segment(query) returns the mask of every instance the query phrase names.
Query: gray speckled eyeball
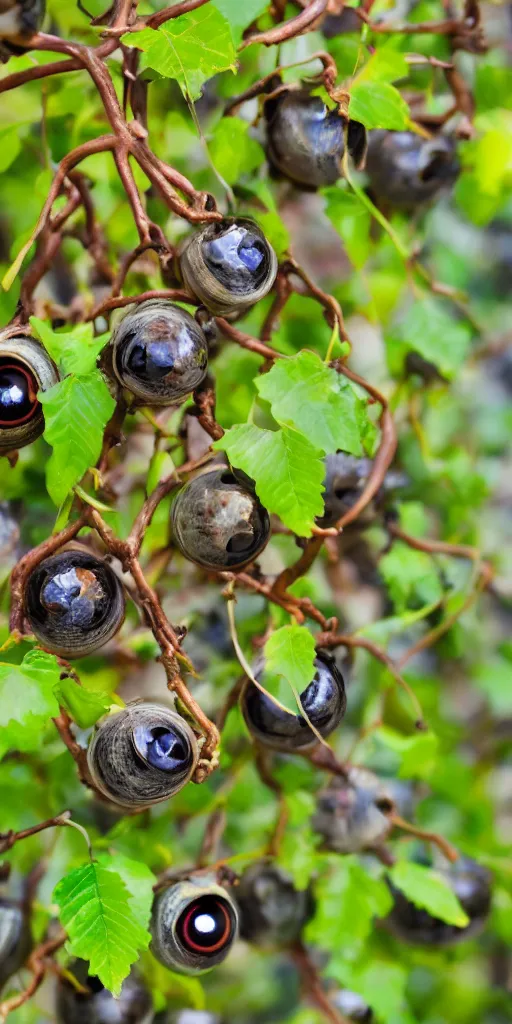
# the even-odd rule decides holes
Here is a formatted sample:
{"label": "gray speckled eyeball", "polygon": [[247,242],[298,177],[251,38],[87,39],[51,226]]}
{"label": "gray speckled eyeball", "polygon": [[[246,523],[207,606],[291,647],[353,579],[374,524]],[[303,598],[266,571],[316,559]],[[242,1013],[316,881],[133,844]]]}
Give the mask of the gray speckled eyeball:
{"label": "gray speckled eyeball", "polygon": [[220,222],[209,224],[184,241],[179,249],[179,268],[182,279],[188,290],[200,300],[213,315],[226,316],[243,313],[267,294],[270,290],[276,277],[278,265],[275,252],[256,223],[247,218],[227,218]]}
{"label": "gray speckled eyeball", "polygon": [[32,940],[29,921],[27,915],[20,902],[4,897],[0,897],[0,990],[5,983],[25,962],[32,948]]}
{"label": "gray speckled eyeball", "polygon": [[[336,110],[330,110],[319,96],[311,95],[307,89],[283,91],[266,102],[264,109],[267,128],[267,155],[272,166],[297,185],[315,188],[334,184],[342,174],[341,163],[345,147],[344,136],[346,121]],[[353,121],[348,121],[348,150],[358,165],[362,161],[366,148],[366,131],[363,125]]]}
{"label": "gray speckled eyeball", "polygon": [[357,1022],[362,1022],[362,1024],[370,1024],[373,1020],[373,1013],[371,1009],[362,997],[356,993],[344,988],[343,990],[330,994],[330,1000],[334,1007],[342,1012],[350,1021]]}
{"label": "gray speckled eyeball", "polygon": [[208,349],[206,337],[200,325],[188,312],[172,303],[164,300],[147,300],[128,312],[115,328],[111,340],[113,369],[120,383],[139,400],[147,405],[164,406],[178,402],[193,392],[205,378],[208,364]]}
{"label": "gray speckled eyeball", "polygon": [[[273,749],[286,751],[303,750],[317,743],[317,738],[304,717],[281,709],[250,680],[245,684],[241,699],[241,709],[248,729],[260,743]],[[346,711],[346,698],[343,678],[332,658],[323,651],[315,659],[315,675],[312,681],[300,695],[302,705],[309,719],[323,737],[328,736],[340,723]],[[262,673],[262,668],[256,668],[255,677],[259,681]]]}
{"label": "gray speckled eyeball", "polygon": [[58,382],[59,378],[56,367],[42,346],[32,338],[24,336],[13,336],[7,331],[0,334],[0,455],[26,446],[38,438],[44,432],[44,419],[42,407],[37,397],[38,391],[46,391]]}
{"label": "gray speckled eyeball", "polygon": [[469,918],[469,924],[464,927],[457,927],[434,917],[425,910],[410,902],[402,892],[388,883],[395,901],[392,910],[384,922],[387,929],[398,938],[410,944],[423,946],[442,947],[454,945],[473,937],[483,931],[491,906],[491,875],[486,869],[469,858],[461,856],[458,861],[440,872],[453,890]]}
{"label": "gray speckled eyeball", "polygon": [[200,475],[188,482],[179,492],[172,507],[172,530],[174,539],[184,555],[192,561],[208,569],[220,571],[239,569],[253,561],[266,545],[270,536],[270,522],[268,514],[259,501],[255,494],[244,489],[228,469],[219,468]]}
{"label": "gray speckled eyeball", "polygon": [[238,933],[238,911],[229,893],[211,878],[194,876],[187,880],[177,882],[155,896],[150,929],[152,937],[151,950],[160,962],[171,969],[185,974],[198,974],[209,970],[225,959]]}
{"label": "gray speckled eyeball", "polygon": [[289,876],[281,868],[267,861],[261,861],[251,865],[243,872],[236,890],[236,897],[240,915],[240,934],[243,939],[263,948],[286,947],[298,939],[304,926],[314,913],[314,900],[310,890],[297,890]]}
{"label": "gray speckled eyeball", "polygon": [[25,593],[25,613],[31,629],[40,643],[50,651],[69,659],[83,657],[99,649],[118,631],[124,619],[125,605],[123,589],[117,577],[108,563],[82,550],[68,549],[47,558],[38,564],[28,578]]}
{"label": "gray speckled eyeball", "polygon": [[314,829],[323,837],[326,848],[339,853],[354,853],[371,847],[386,838],[392,826],[388,816],[394,807],[394,802],[386,785],[373,773],[363,768],[350,768],[348,781],[338,778],[334,780],[318,795],[316,811],[312,821]]}
{"label": "gray speckled eyeball", "polygon": [[[45,15],[45,0],[0,0],[0,38],[9,39],[20,35],[29,37],[40,29]],[[13,53],[17,52],[18,48],[13,48]]]}
{"label": "gray speckled eyeball", "polygon": [[123,982],[120,995],[116,998],[107,990],[96,976],[89,975],[87,962],[76,960],[69,965],[69,969],[79,982],[90,990],[90,994],[81,994],[64,978],[60,979],[57,990],[56,1011],[58,1024],[151,1024],[154,1018],[153,1005],[151,995],[142,982],[133,971]]}
{"label": "gray speckled eyeball", "polygon": [[87,757],[91,774],[98,789],[113,803],[131,809],[141,809],[168,799],[180,790],[190,780],[198,761],[198,750],[196,738],[188,723],[174,710],[155,701],[137,701],[127,705],[124,709],[110,713],[99,722],[89,745]]}
{"label": "gray speckled eyeball", "polygon": [[371,188],[377,197],[398,209],[411,210],[436,198],[441,192],[452,186],[458,175],[460,167],[456,154],[456,144],[454,138],[440,134],[428,140],[412,132],[379,131],[370,131],[366,166]]}

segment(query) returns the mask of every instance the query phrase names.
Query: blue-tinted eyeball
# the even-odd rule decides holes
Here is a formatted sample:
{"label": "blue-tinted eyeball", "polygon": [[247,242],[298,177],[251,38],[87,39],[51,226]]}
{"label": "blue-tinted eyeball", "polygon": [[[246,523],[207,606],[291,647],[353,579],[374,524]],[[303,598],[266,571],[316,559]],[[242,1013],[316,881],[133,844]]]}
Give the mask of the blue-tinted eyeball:
{"label": "blue-tinted eyeball", "polygon": [[82,657],[100,648],[117,632],[123,622],[125,609],[124,595],[120,582],[108,563],[84,551],[69,549],[47,558],[38,564],[28,578],[25,593],[25,613],[31,629],[41,644],[54,653],[70,659]]}
{"label": "blue-tinted eyeball", "polygon": [[351,1021],[363,1024],[371,1024],[374,1018],[372,1010],[360,995],[347,989],[344,989],[334,993],[331,993],[329,997],[332,1005]]}
{"label": "blue-tinted eyeball", "polygon": [[112,365],[119,382],[141,402],[149,405],[164,406],[180,401],[195,390],[201,383],[206,375],[208,363],[208,345],[203,329],[191,315],[183,309],[166,300],[148,300],[129,311],[120,321],[112,334]]}
{"label": "blue-tinted eyeball", "polygon": [[469,924],[464,927],[458,927],[436,918],[407,899],[403,893],[388,882],[394,899],[394,905],[384,923],[388,930],[398,938],[413,945],[444,947],[457,944],[480,933],[483,929],[490,911],[492,894],[490,873],[483,867],[467,857],[460,857],[458,861],[440,872],[453,890],[469,918]]}
{"label": "blue-tinted eyeball", "polygon": [[[254,737],[264,745],[278,750],[289,751],[306,749],[319,741],[304,717],[285,710],[279,707],[251,681],[247,681],[241,697],[241,706],[246,725]],[[322,737],[328,736],[339,724],[345,714],[346,700],[344,681],[333,659],[324,653],[317,655],[314,663],[316,670],[313,680],[300,696],[302,706],[308,717]],[[262,673],[262,669],[256,671],[256,679],[260,680]]]}
{"label": "blue-tinted eyeball", "polygon": [[47,390],[57,383],[59,379],[56,367],[41,345],[29,337],[24,336],[14,337],[7,331],[0,333],[0,455],[26,446],[39,437],[44,431],[44,419],[42,406],[38,399],[38,392]]}
{"label": "blue-tinted eyeball", "polygon": [[220,1017],[207,1011],[202,1011],[191,1009],[183,1009],[174,1011],[165,1011],[157,1015],[154,1024],[222,1024]]}
{"label": "blue-tinted eyeball", "polygon": [[266,295],[273,285],[277,272],[277,258],[271,246],[256,223],[246,218],[227,218],[219,223],[211,223],[184,241],[179,254],[179,266],[181,277],[188,290],[200,300],[213,315],[228,316],[245,311]]}
{"label": "blue-tinted eyeball", "polygon": [[109,800],[122,807],[137,809],[149,806],[170,798],[188,782],[194,772],[199,755],[195,736],[185,719],[167,705],[149,701],[137,701],[105,717],[98,723],[88,749],[88,765],[96,787]]}
{"label": "blue-tinted eyeball", "polygon": [[314,829],[323,837],[325,848],[340,853],[355,853],[372,847],[385,839],[393,826],[388,818],[395,806],[389,787],[372,772],[363,768],[353,767],[349,770],[347,779],[337,778],[332,780],[327,787],[318,794],[316,810],[312,822]]}
{"label": "blue-tinted eyeball", "polygon": [[456,143],[452,136],[438,135],[428,140],[412,132],[402,132],[377,130],[370,132],[366,165],[371,189],[377,198],[398,209],[411,210],[436,198],[441,192],[453,185],[461,168],[456,155]]}
{"label": "blue-tinted eyeball", "polygon": [[342,173],[342,162],[345,146],[345,132],[347,128],[348,151],[358,165],[366,151],[366,132],[363,125],[346,119],[336,110],[330,110],[319,96],[311,95],[307,89],[281,91],[275,98],[269,98],[264,107],[267,130],[267,155],[272,166],[282,174],[298,185],[315,188],[334,184]]}
{"label": "blue-tinted eyeball", "polygon": [[209,970],[225,959],[238,933],[238,915],[236,907],[227,891],[211,880],[200,876],[194,876],[189,879],[178,882],[157,894],[154,901],[150,928],[152,936],[151,949],[158,960],[166,966],[181,973],[196,974]]}
{"label": "blue-tinted eyeball", "polygon": [[96,976],[89,975],[87,962],[80,960],[71,961],[68,969],[81,984],[89,990],[86,994],[80,992],[64,977],[60,978],[57,991],[56,1010],[58,1024],[151,1024],[154,1016],[151,995],[142,982],[133,971],[124,981],[119,996],[115,997],[107,990]]}

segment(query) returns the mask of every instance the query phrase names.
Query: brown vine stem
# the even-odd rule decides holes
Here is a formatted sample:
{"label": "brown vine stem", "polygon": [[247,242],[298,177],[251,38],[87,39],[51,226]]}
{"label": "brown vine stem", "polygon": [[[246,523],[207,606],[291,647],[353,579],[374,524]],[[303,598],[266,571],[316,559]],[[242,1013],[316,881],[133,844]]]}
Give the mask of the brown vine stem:
{"label": "brown vine stem", "polygon": [[3,1024],[9,1014],[27,1002],[35,993],[42,983],[47,972],[50,968],[50,959],[55,952],[64,945],[68,934],[61,928],[58,933],[53,939],[46,939],[35,948],[28,959],[27,967],[33,975],[25,990],[11,997],[0,1004],[0,1022]]}
{"label": "brown vine stem", "polygon": [[265,31],[252,33],[244,39],[239,48],[241,50],[254,43],[258,43],[266,46],[277,45],[289,39],[296,37],[309,29],[313,22],[317,20],[326,9],[328,0],[313,0],[302,12],[289,20],[271,29]]}
{"label": "brown vine stem", "polygon": [[407,832],[414,836],[422,839],[437,846],[446,858],[453,863],[458,859],[459,853],[444,837],[437,833],[422,829],[405,820],[394,811],[387,816],[394,827],[400,828],[403,831]]}
{"label": "brown vine stem", "polygon": [[302,942],[298,942],[290,948],[291,956],[297,968],[301,984],[304,994],[331,1024],[350,1024],[349,1020],[333,1006],[326,993],[320,976],[305,947]]}
{"label": "brown vine stem", "polygon": [[46,820],[32,827],[19,831],[15,831],[11,830],[6,833],[0,833],[0,854],[5,853],[15,845],[15,843],[38,833],[49,828],[67,825],[72,813],[67,810],[54,817]]}

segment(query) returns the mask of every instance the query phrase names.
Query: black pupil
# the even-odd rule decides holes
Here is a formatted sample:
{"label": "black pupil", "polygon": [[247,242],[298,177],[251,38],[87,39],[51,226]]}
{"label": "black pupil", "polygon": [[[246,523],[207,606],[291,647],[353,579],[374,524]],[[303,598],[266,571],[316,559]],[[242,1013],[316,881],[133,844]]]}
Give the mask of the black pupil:
{"label": "black pupil", "polygon": [[133,734],[136,749],[145,762],[154,768],[169,772],[181,769],[188,763],[190,753],[182,736],[176,731],[170,727],[161,726],[152,728],[144,726],[136,726]]}
{"label": "black pupil", "polygon": [[230,553],[242,553],[250,549],[253,539],[253,534],[248,532],[240,532],[233,535],[226,544],[226,550]]}
{"label": "black pupil", "polygon": [[41,602],[49,614],[60,619],[65,623],[83,628],[87,628],[101,615],[103,600],[105,596],[103,589],[96,575],[90,570],[71,567],[66,570],[62,571],[49,578],[44,584],[41,591]]}
{"label": "black pupil", "polygon": [[37,398],[38,384],[33,374],[25,367],[3,357],[0,361],[0,425],[14,426],[19,425],[29,419],[38,405]]}
{"label": "black pupil", "polygon": [[177,935],[184,947],[191,951],[206,954],[216,952],[228,942],[232,935],[232,917],[227,903],[222,899],[206,894],[190,904],[177,921]]}
{"label": "black pupil", "polygon": [[127,367],[133,375],[144,380],[160,380],[169,374],[174,366],[174,360],[171,349],[171,343],[167,340],[162,340],[145,343],[141,341],[135,341],[128,352],[127,361]]}

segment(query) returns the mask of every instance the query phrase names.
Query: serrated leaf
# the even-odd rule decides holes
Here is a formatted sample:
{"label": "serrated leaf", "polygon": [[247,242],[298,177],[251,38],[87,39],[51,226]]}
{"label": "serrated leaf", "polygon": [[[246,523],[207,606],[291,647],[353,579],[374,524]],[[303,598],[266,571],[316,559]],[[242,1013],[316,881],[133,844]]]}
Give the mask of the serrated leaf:
{"label": "serrated leaf", "polygon": [[369,129],[381,129],[402,130],[408,126],[410,117],[408,105],[396,88],[387,82],[379,81],[356,81],[350,89],[349,116],[354,120],[363,124]]}
{"label": "serrated leaf", "polygon": [[129,904],[141,927],[146,928],[150,919],[153,900],[153,887],[156,881],[156,877],[147,865],[141,861],[135,860],[116,851],[115,855],[101,854],[98,859],[102,866],[117,873],[121,878],[129,894]]}
{"label": "serrated leaf", "polygon": [[71,953],[90,962],[90,973],[99,977],[105,987],[115,995],[119,995],[123,980],[128,976],[131,966],[137,959],[140,951],[149,947],[150,933],[140,923],[131,905],[132,895],[117,872],[98,863],[94,862],[73,870],[58,883],[54,893],[54,900],[59,906],[61,923],[68,933]]}
{"label": "serrated leaf", "polygon": [[[306,627],[294,624],[284,626],[272,633],[265,645],[264,651],[265,667],[263,683],[266,687],[266,673],[284,678],[294,694],[299,695],[308,687],[315,675],[314,661],[316,656],[315,643],[313,636]],[[295,714],[300,713],[297,702],[289,691],[284,701],[285,706]]]}
{"label": "serrated leaf", "polygon": [[269,6],[268,0],[245,0],[244,4],[238,0],[210,0],[210,3],[221,12],[228,22],[230,27],[234,42],[237,46],[242,38],[244,29],[251,25]]}
{"label": "serrated leaf", "polygon": [[112,703],[112,697],[106,693],[89,690],[77,684],[72,678],[65,677],[59,681],[55,691],[60,704],[68,711],[74,722],[81,728],[88,728],[95,724],[98,720],[110,707]]}
{"label": "serrated leaf", "polygon": [[71,330],[60,333],[52,331],[51,325],[35,317],[31,317],[30,322],[35,333],[40,340],[51,357],[64,375],[72,373],[81,374],[87,374],[95,369],[98,356],[109,340],[109,332],[94,338],[93,324],[76,324]]}
{"label": "serrated leaf", "polygon": [[59,682],[61,669],[55,656],[38,650],[32,650],[24,656],[20,665],[0,663],[0,702],[2,727],[0,731],[0,758],[11,749],[27,751],[39,749],[41,742],[41,733],[51,719],[59,714],[59,705],[53,689]]}
{"label": "serrated leaf", "polygon": [[199,98],[203,83],[215,74],[230,69],[236,71],[236,53],[228,21],[211,3],[179,17],[157,30],[146,28],[140,32],[128,33],[122,37],[122,43],[144,51],[143,67],[150,68],[163,77],[177,80],[184,93],[195,99]]}
{"label": "serrated leaf", "polygon": [[324,364],[317,354],[304,350],[292,358],[277,360],[270,372],[257,378],[255,383],[261,397],[270,403],[273,416],[281,425],[294,427],[307,437],[311,444],[327,454],[341,449],[355,455],[362,453],[358,413],[359,400],[346,378]]}
{"label": "serrated leaf", "polygon": [[460,927],[464,927],[469,923],[469,919],[448,882],[442,875],[431,868],[426,866],[403,860],[396,863],[389,871],[390,878],[394,885],[404,893],[406,897],[418,907],[426,909],[432,916],[450,924]]}
{"label": "serrated leaf", "polygon": [[369,211],[361,202],[355,193],[350,193],[339,187],[335,186],[321,190],[326,200],[326,214],[342,240],[350,260],[357,269],[361,269],[364,265],[370,252],[370,238],[371,216]]}
{"label": "serrated leaf", "polygon": [[232,465],[242,470],[255,480],[258,497],[269,512],[277,514],[285,525],[300,536],[310,536],[315,517],[323,515],[323,494],[324,467],[320,452],[300,432],[284,428],[277,431],[267,430],[248,424],[232,427],[213,447],[225,451]]}
{"label": "serrated leaf", "polygon": [[79,482],[89,467],[94,466],[100,455],[105,427],[115,408],[115,403],[100,372],[96,370],[84,376],[71,375],[38,396],[43,406],[45,421],[44,439],[54,448],[46,468],[47,489],[56,506],[60,506],[74,485]]}
{"label": "serrated leaf", "polygon": [[399,334],[408,347],[420,353],[423,358],[435,364],[445,376],[451,377],[459,368],[467,355],[471,338],[471,330],[467,324],[453,318],[437,299],[429,296],[412,303],[399,325]]}

